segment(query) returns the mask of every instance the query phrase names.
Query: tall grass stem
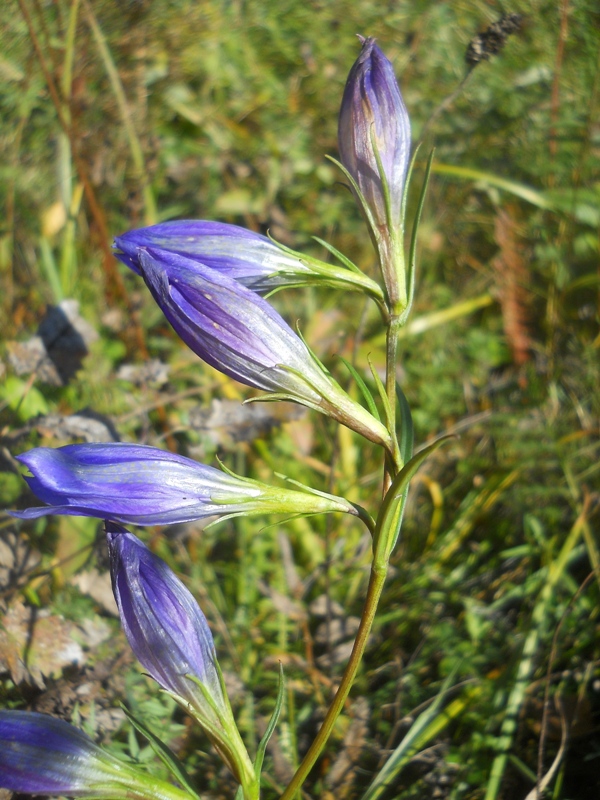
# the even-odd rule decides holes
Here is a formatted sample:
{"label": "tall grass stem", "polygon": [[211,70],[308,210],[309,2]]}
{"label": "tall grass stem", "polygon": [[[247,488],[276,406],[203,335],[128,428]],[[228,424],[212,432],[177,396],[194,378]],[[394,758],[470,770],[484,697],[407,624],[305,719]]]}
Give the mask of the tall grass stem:
{"label": "tall grass stem", "polygon": [[141,184],[144,201],[144,217],[146,225],[151,225],[157,222],[157,212],[156,205],[146,166],[142,147],[133,122],[130,109],[120,77],[104,35],[88,0],[83,0],[88,22],[111,84],[123,123],[130,151],[136,172],[137,177]]}

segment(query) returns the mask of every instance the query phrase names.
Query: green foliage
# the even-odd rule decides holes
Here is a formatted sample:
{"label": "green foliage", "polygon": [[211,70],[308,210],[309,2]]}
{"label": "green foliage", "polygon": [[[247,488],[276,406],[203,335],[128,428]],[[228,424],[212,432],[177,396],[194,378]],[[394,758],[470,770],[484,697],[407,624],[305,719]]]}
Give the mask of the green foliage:
{"label": "green foliage", "polygon": [[43,395],[40,390],[33,386],[28,386],[26,382],[14,376],[9,375],[0,390],[0,395],[5,403],[17,416],[20,420],[25,421],[40,414],[46,413],[48,409],[47,403]]}
{"label": "green foliage", "polygon": [[[366,697],[371,714],[355,762],[341,723],[306,789],[312,797],[362,797],[394,750],[400,764],[380,797],[507,800],[528,795],[537,766],[541,730],[545,731],[544,771],[559,750],[560,706],[567,706],[573,746],[558,771],[554,800],[585,800],[598,789],[598,741],[599,583],[586,577],[599,567],[597,529],[599,396],[598,239],[598,11],[588,0],[563,5],[541,0],[512,7],[526,18],[499,55],[475,68],[462,90],[426,131],[408,198],[408,220],[416,213],[427,153],[435,143],[436,154],[417,244],[414,324],[440,312],[435,325],[409,328],[401,341],[399,381],[411,407],[416,447],[448,431],[460,437],[427,460],[411,483],[403,529],[373,637],[352,698]],[[135,277],[105,259],[100,222],[111,235],[145,223],[156,204],[158,219],[197,217],[240,223],[325,260],[332,256],[312,236],[321,237],[374,276],[373,254],[359,213],[325,154],[336,155],[336,117],[345,78],[357,52],[356,32],[375,36],[396,67],[417,140],[431,115],[467,75],[464,53],[469,40],[500,14],[487,3],[394,2],[239,2],[172,0],[90,4],[109,53],[101,50],[84,6],[80,6],[72,46],[67,32],[71,3],[26,3],[49,72],[58,84],[71,55],[73,84],[60,92],[61,112],[71,114],[73,141],[63,135],[25,19],[15,3],[1,9],[0,138],[6,156],[0,168],[0,311],[3,321],[0,418],[3,453],[63,443],[37,416],[91,411],[107,416],[122,439],[164,445],[265,481],[277,473],[378,509],[380,470],[371,448],[323,419],[282,414],[245,442],[233,426],[214,429],[196,421],[213,400],[243,401],[249,393],[211,371],[183,349]],[[284,664],[286,688],[280,725],[265,758],[264,799],[275,797],[316,732],[348,653],[337,653],[336,625],[360,614],[370,542],[359,521],[315,518],[277,523],[254,519],[147,534],[155,550],[185,576],[212,624],[225,673],[241,676],[233,707],[250,750],[255,753],[276,704],[279,662]],[[378,397],[369,362],[380,371],[381,327],[377,310],[352,294],[295,290],[277,293],[273,301],[342,383],[353,393]],[[28,574],[0,593],[0,613],[21,594],[77,621],[100,607],[63,583],[90,557],[96,528],[85,521],[40,523],[19,527],[44,554],[44,573]],[[73,381],[53,388],[14,370],[3,344],[33,336],[48,304],[70,295],[101,334]],[[126,703],[182,758],[199,791],[234,796],[207,742],[194,739],[182,714],[132,668],[127,670]],[[169,366],[165,383],[115,377],[119,366],[144,363],[146,352]],[[151,746],[131,728],[114,732],[110,746],[144,762],[154,757]],[[430,757],[404,762],[403,739],[415,721],[428,724]],[[0,472],[0,501],[7,507],[30,502],[5,461]],[[25,706],[33,690],[0,675],[1,704]],[[326,768],[342,752],[350,757],[347,782],[329,786]],[[136,137],[131,139],[107,64],[117,70]],[[80,154],[100,215],[83,190],[75,155]],[[546,686],[555,704],[542,718]],[[459,304],[487,297],[475,310]],[[441,699],[451,674],[457,686]],[[5,517],[1,533],[17,526]],[[314,610],[326,595],[325,615]]]}

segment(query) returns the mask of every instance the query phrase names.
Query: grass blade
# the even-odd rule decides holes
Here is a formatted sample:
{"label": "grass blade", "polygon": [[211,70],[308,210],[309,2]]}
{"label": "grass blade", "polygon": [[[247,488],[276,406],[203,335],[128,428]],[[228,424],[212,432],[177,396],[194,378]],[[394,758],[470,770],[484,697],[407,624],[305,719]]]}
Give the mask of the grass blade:
{"label": "grass blade", "polygon": [[443,710],[442,705],[451,688],[456,669],[447,678],[441,690],[430,707],[420,714],[404,738],[396,748],[365,793],[360,800],[377,800],[390,786],[410,760],[449,724],[452,719],[456,718],[481,691],[479,687],[471,686],[463,697],[455,699]]}

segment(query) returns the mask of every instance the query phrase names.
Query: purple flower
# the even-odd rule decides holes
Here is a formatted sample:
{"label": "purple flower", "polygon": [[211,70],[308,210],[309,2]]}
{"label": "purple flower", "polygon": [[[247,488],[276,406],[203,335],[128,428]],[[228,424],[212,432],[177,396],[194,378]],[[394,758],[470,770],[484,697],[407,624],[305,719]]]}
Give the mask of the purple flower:
{"label": "purple flower", "polygon": [[274,399],[292,400],[326,413],[375,442],[390,446],[389,432],[372,415],[350,398],[315,359],[306,346],[268,302],[236,281],[204,265],[185,257],[152,249],[139,251],[139,262],[142,274],[154,298],[177,333],[192,350],[211,366],[242,383],[275,394]]}
{"label": "purple flower", "polygon": [[44,714],[7,710],[0,710],[0,787],[16,792],[84,797],[109,798],[116,800],[137,797],[172,799],[190,797],[186,793],[168,784],[148,776],[105,752],[80,730],[64,721]]}
{"label": "purple flower", "polygon": [[155,555],[135,536],[119,526],[107,522],[106,527],[113,590],[126,636],[138,660],[161,687],[193,703],[197,702],[199,693],[197,686],[188,676],[192,676],[205,686],[218,706],[226,707],[216,662],[216,657],[212,634],[205,618],[193,596],[162,559]]}
{"label": "purple flower", "polygon": [[380,306],[384,300],[381,287],[346,260],[343,268],[279,245],[262,235],[234,225],[202,220],[183,220],[166,222],[126,232],[115,239],[116,256],[136,273],[141,275],[140,249],[162,250],[162,259],[169,261],[170,254],[184,256],[228,276],[258,293],[265,293],[284,286],[320,285],[362,291],[371,295]]}
{"label": "purple flower", "polygon": [[175,330],[187,345],[211,366],[245,384],[270,392],[294,393],[311,403],[319,403],[319,395],[301,375],[308,371],[315,382],[323,384],[322,370],[317,368],[306,347],[268,302],[236,281],[204,265],[187,258],[153,249],[139,251],[139,261],[143,276],[156,301]]}
{"label": "purple flower", "polygon": [[82,732],[65,722],[43,714],[0,710],[0,786],[15,791],[31,793],[74,794],[89,789],[90,783],[103,777],[102,766],[106,756],[94,742]]}
{"label": "purple flower", "polygon": [[410,153],[410,120],[394,72],[392,65],[372,38],[361,38],[362,50],[347,79],[340,110],[338,136],[341,161],[356,183],[366,205],[363,210],[370,220],[370,232],[378,249],[382,269],[391,305],[405,301],[405,287],[397,283],[404,280],[403,268],[402,211],[404,188]]}
{"label": "purple flower", "polygon": [[137,537],[115,524],[106,523],[112,585],[123,628],[136,657],[152,677],[166,690],[199,722],[238,780],[245,786],[255,786],[256,778],[251,762],[237,729],[218,665],[212,635],[206,619],[192,595],[162,559],[153,554]]}
{"label": "purple flower", "polygon": [[91,516],[139,525],[169,524],[186,522],[212,516],[267,513],[306,514],[340,511],[356,514],[355,508],[345,500],[327,495],[278,488],[233,475],[175,454],[152,447],[125,443],[75,444],[55,449],[42,447],[31,450],[17,457],[31,472],[25,479],[33,493],[49,506],[10,512],[14,516],[30,519],[49,514]]}
{"label": "purple flower", "polygon": [[298,257],[288,254],[265,236],[235,225],[203,220],[183,220],[166,222],[127,232],[115,238],[115,245],[121,252],[115,253],[119,259],[138,274],[142,274],[139,256],[139,248],[152,248],[187,257],[236,280],[255,291],[265,292],[284,285],[294,285],[305,281],[312,275],[311,270]]}

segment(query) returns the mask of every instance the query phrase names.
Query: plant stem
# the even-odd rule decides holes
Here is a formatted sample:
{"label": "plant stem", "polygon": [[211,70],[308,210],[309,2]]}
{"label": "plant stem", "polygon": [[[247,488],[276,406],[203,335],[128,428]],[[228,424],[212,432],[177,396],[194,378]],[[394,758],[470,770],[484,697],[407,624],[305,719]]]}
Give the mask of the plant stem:
{"label": "plant stem", "polygon": [[[339,687],[317,735],[291,781],[281,796],[279,800],[293,800],[322,752],[333,730],[335,723],[343,708],[355,678],[364,654],[388,571],[389,548],[385,547],[387,541],[375,543],[375,533],[369,524],[369,528],[374,535],[374,553],[367,593],[356,638]],[[396,431],[396,370],[398,347],[398,335],[402,322],[396,314],[388,318],[386,334],[386,379],[385,388],[390,410],[388,419],[393,453],[386,453],[384,472],[383,488],[385,497],[395,476],[402,466]],[[375,528],[376,532],[385,522],[385,514],[381,518],[381,513]],[[389,538],[395,534],[385,526]],[[382,550],[386,553],[384,557],[378,557]],[[384,504],[381,511],[388,507]]]}
{"label": "plant stem", "polygon": [[292,800],[307,777],[326,744],[337,719],[341,712],[353,683],[364,653],[368,640],[387,573],[387,563],[384,567],[372,568],[367,593],[359,627],[350,658],[346,667],[339,687],[322,725],[317,735],[290,783],[281,796],[279,800]]}
{"label": "plant stem", "polygon": [[400,328],[399,319],[396,315],[390,318],[386,333],[386,391],[392,414],[392,422],[395,422],[396,402],[396,369],[398,346],[398,333]]}
{"label": "plant stem", "polygon": [[398,350],[398,336],[401,325],[399,316],[391,316],[386,331],[386,392],[390,408],[390,434],[396,450],[395,459],[397,463],[393,464],[387,456],[384,469],[383,494],[385,496],[393,479],[396,469],[403,466],[400,459],[396,433],[396,409],[397,405],[396,392],[396,369]]}
{"label": "plant stem", "polygon": [[115,96],[127,138],[137,177],[141,184],[142,193],[144,200],[144,216],[146,225],[151,225],[157,222],[157,209],[144,158],[143,149],[135,128],[130,109],[121,80],[106,39],[99,25],[91,4],[87,0],[83,0],[88,22],[100,54]]}

